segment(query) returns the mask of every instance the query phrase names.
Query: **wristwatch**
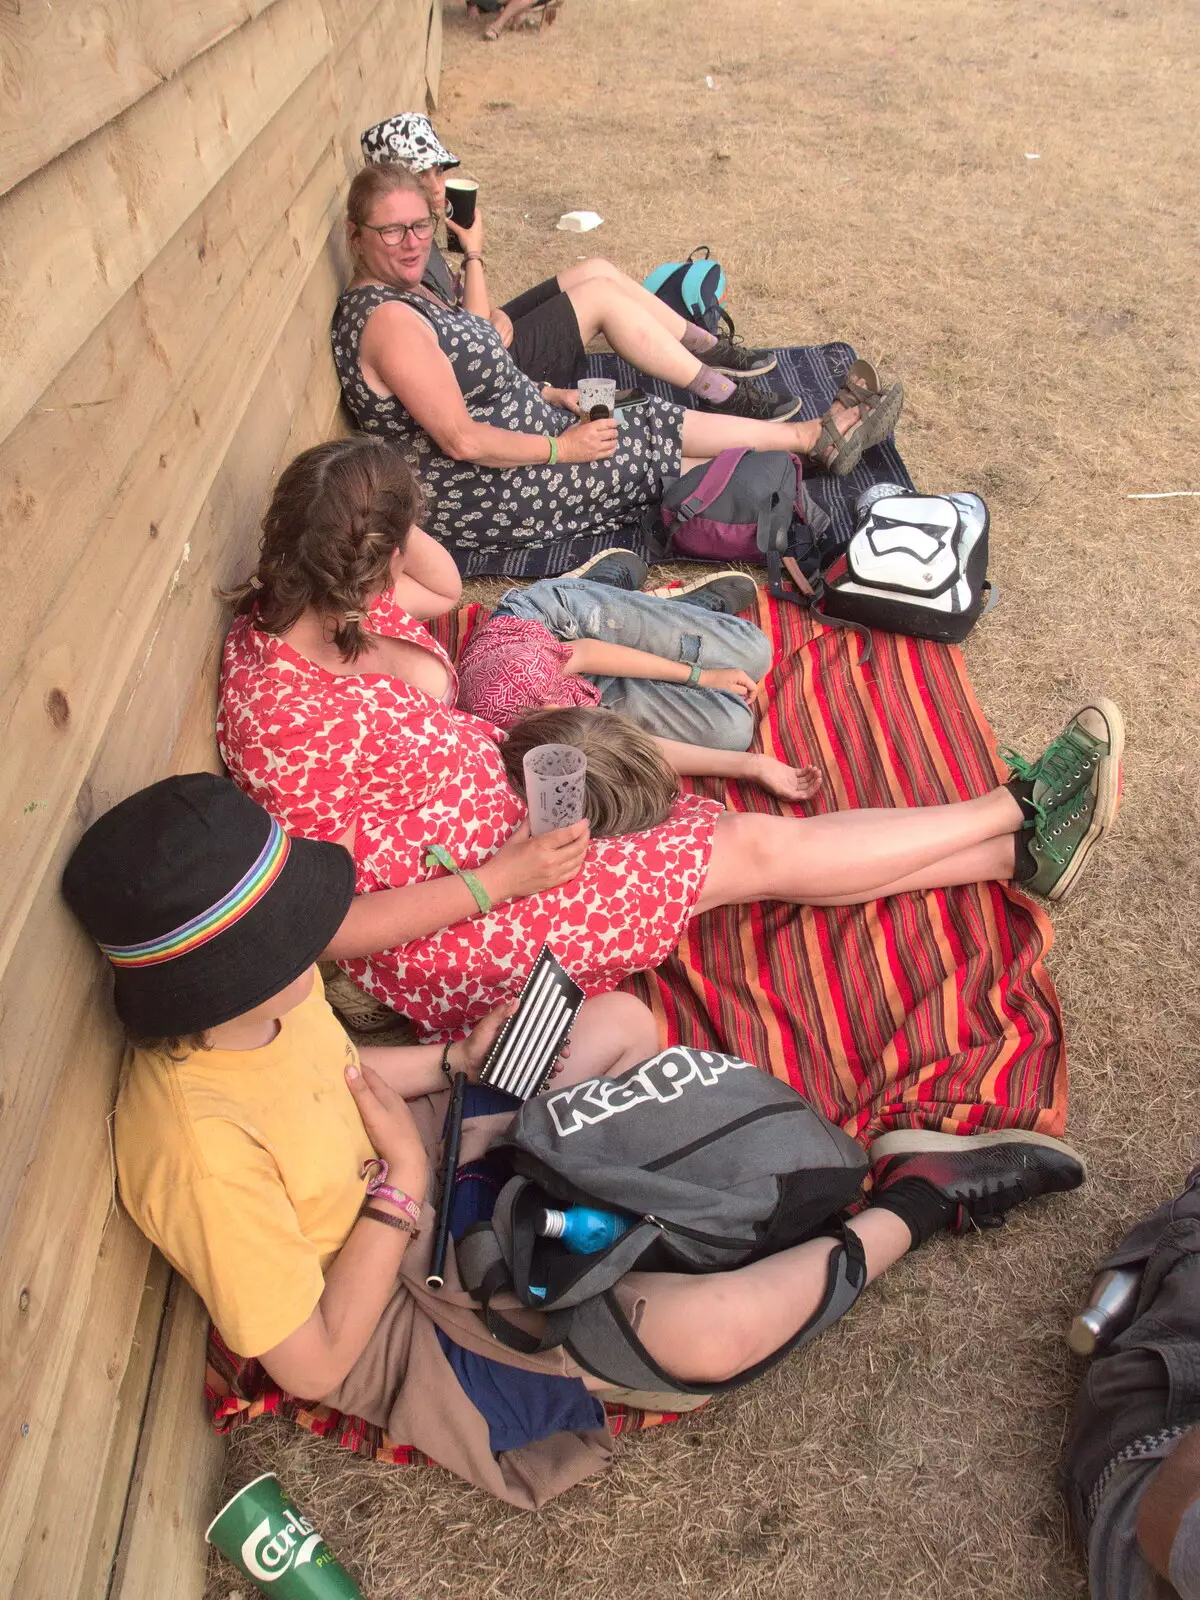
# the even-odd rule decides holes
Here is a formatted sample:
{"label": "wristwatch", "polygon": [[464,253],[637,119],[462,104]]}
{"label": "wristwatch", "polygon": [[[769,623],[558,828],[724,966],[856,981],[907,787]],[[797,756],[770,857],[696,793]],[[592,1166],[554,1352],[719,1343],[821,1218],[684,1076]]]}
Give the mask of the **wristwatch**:
{"label": "wristwatch", "polygon": [[371,1198],[381,1198],[395,1205],[416,1225],[421,1221],[421,1208],[419,1203],[410,1196],[388,1185],[387,1180],[389,1169],[386,1159],[376,1156],[364,1162],[360,1177],[366,1179],[366,1197]]}

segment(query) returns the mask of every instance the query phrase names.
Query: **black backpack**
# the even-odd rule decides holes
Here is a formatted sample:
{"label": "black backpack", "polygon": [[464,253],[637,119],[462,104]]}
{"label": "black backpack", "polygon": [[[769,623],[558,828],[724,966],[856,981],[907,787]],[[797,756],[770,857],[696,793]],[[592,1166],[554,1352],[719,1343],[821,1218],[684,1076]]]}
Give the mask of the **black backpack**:
{"label": "black backpack", "polygon": [[[754,1368],[725,1383],[684,1384],[661,1369],[641,1344],[611,1289],[630,1269],[704,1273],[734,1268],[812,1237],[858,1195],[867,1167],[865,1152],[788,1085],[735,1057],[675,1046],[615,1079],[593,1079],[525,1103],[500,1147],[516,1174],[500,1192],[491,1220],[470,1229],[456,1247],[460,1274],[499,1342],[528,1354],[563,1345],[589,1371],[620,1387],[705,1394],[744,1383],[840,1317],[860,1292],[866,1271],[855,1235],[848,1233],[832,1256],[825,1300],[810,1323]],[[536,1232],[537,1216],[545,1206],[583,1205],[635,1216],[634,1225],[604,1251],[582,1257]],[[526,1334],[490,1305],[501,1292],[512,1292],[523,1305],[547,1312],[542,1338]]]}
{"label": "black backpack", "polygon": [[685,262],[667,263],[654,268],[642,285],[685,319],[715,335],[722,326],[729,337],[734,335],[734,321],[723,306],[727,286],[725,274],[719,263],[713,260],[708,245],[694,248]]}

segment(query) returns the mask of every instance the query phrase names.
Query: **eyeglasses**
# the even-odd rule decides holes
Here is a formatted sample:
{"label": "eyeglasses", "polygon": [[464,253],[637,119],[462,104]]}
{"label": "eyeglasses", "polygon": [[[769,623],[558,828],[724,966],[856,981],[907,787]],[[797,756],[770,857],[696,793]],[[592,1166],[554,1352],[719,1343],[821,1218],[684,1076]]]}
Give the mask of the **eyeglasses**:
{"label": "eyeglasses", "polygon": [[388,245],[403,244],[411,232],[418,240],[426,240],[433,235],[436,225],[436,219],[430,215],[409,224],[398,223],[379,226],[367,224],[361,226],[378,234],[382,242]]}

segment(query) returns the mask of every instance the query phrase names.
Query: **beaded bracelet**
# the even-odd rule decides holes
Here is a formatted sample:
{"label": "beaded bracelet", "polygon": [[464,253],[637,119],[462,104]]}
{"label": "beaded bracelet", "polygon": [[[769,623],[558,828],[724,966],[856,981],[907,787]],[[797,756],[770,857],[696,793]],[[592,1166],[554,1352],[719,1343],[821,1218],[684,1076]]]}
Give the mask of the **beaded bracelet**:
{"label": "beaded bracelet", "polygon": [[460,869],[448,850],[440,844],[432,844],[428,848],[425,860],[426,867],[437,865],[458,876],[468,889],[475,901],[481,914],[487,914],[492,908],[492,903],[485,889],[474,872],[466,869]]}
{"label": "beaded bracelet", "polygon": [[448,1081],[452,1082],[454,1075],[450,1066],[448,1057],[452,1041],[447,1041],[442,1050],[440,1061],[440,1067],[442,1072]]}

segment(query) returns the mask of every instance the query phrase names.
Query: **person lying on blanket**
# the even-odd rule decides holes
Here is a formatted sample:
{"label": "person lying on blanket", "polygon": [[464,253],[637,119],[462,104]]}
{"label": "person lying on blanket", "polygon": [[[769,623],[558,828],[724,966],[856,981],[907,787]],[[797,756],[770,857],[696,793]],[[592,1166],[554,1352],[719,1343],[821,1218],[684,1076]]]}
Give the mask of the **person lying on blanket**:
{"label": "person lying on blanket", "polygon": [[[218,713],[220,750],[233,779],[293,833],[343,845],[354,855],[357,893],[328,951],[360,987],[411,1018],[426,1037],[456,1037],[515,994],[546,939],[587,994],[599,994],[666,959],[695,918],[718,906],[769,900],[824,906],[862,903],[908,891],[1001,879],[1057,900],[1073,890],[1118,814],[1123,733],[1120,711],[1102,698],[1079,710],[1033,764],[1013,755],[1010,780],[968,801],[923,807],[856,809],[811,816],[733,812],[698,794],[681,794],[663,824],[644,832],[590,841],[586,823],[531,838],[524,805],[506,779],[501,729],[456,707],[456,674],[448,656],[420,621],[450,610],[460,597],[459,575],[446,553],[416,531],[417,487],[399,451],[385,440],[360,437],[326,443],[301,455],[282,473],[266,516],[257,569],[235,594],[240,610],[225,644]],[[666,754],[678,774],[709,773],[722,753],[676,744]]]}
{"label": "person lying on blanket", "polygon": [[[506,592],[490,616],[474,629],[460,659],[458,706],[505,729],[526,712],[549,706],[601,706],[624,715],[659,737],[731,752],[748,752],[755,731],[752,704],[772,657],[763,631],[737,613],[756,607],[758,589],[750,576],[734,571],[715,572],[689,584],[642,593],[649,568],[634,552],[616,549],[600,553],[575,571]],[[754,762],[722,767],[721,775],[754,780]],[[782,799],[808,798],[788,788]]]}
{"label": "person lying on blanket", "polygon": [[[115,1113],[114,1138],[121,1197],[135,1222],[200,1295],[227,1345],[255,1359],[285,1392],[373,1422],[472,1483],[531,1509],[607,1464],[612,1444],[600,1402],[630,1397],[582,1368],[561,1348],[524,1357],[495,1342],[448,1261],[445,1292],[428,1291],[435,1151],[447,1100],[443,1068],[475,1078],[504,1013],[489,1014],[460,1044],[356,1049],[325,1000],[315,961],[337,936],[355,896],[355,863],[339,844],[292,837],[226,779],[201,773],[168,778],[127,798],[89,826],[65,868],[63,894],[113,967],[115,1006],[131,1040]],[[872,1203],[845,1227],[722,1275],[628,1273],[614,1291],[664,1375],[690,1386],[735,1380],[816,1318],[836,1262],[853,1261],[860,1286],[935,1232],[995,1222],[1024,1200],[1080,1185],[1084,1168],[1067,1145],[1021,1131],[970,1137],[913,1132],[888,1134],[874,1146]],[[607,995],[584,1003],[563,1082],[620,1071],[658,1052],[651,1015],[631,996]],[[502,1134],[512,1112],[490,1119],[492,1135]]]}
{"label": "person lying on blanket", "polygon": [[446,217],[446,174],[462,163],[442,145],[425,114],[401,113],[364,131],[359,141],[368,164],[397,164],[419,178],[433,211],[465,250],[462,278],[457,280],[440,249],[432,242],[421,282],[448,304],[459,304],[492,322],[519,369],[542,384],[568,391],[586,370],[585,345],[600,333],[632,366],[694,392],[703,406],[726,415],[783,421],[800,411],[802,400],[748,385],[744,380],[773,371],[777,361],[769,350],[751,350],[692,325],[606,259],[589,257],[496,308],[490,304],[483,262],[483,218],[477,206],[474,226],[463,230]]}

